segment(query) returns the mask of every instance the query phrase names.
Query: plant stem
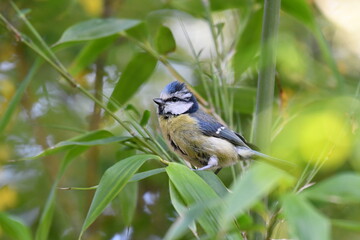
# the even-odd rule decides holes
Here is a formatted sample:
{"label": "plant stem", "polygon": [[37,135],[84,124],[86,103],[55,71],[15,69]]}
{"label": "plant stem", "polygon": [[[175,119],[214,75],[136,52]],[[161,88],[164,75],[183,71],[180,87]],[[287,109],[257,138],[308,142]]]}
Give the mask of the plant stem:
{"label": "plant stem", "polygon": [[261,47],[259,69],[257,96],[257,101],[253,124],[253,142],[259,146],[263,151],[267,152],[269,149],[271,130],[272,120],[272,114],[274,94],[275,77],[276,57],[276,43],[278,31],[279,19],[279,15],[281,0],[265,0],[264,5],[264,13],[262,31]]}
{"label": "plant stem", "polygon": [[[269,151],[271,131],[272,121],[272,115],[274,95],[276,58],[276,45],[279,21],[279,15],[281,3],[281,0],[264,0],[264,11],[261,42],[259,66],[259,72],[257,92],[256,107],[254,116],[252,137],[253,142],[265,152]],[[253,238],[257,240],[265,238],[261,233],[255,231]],[[254,215],[254,221],[261,225],[262,220],[258,215]]]}

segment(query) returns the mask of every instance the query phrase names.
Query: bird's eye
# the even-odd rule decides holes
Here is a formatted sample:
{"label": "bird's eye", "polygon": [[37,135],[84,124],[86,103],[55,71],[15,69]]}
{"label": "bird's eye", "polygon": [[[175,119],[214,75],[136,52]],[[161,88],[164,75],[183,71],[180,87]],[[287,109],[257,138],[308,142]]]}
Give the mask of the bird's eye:
{"label": "bird's eye", "polygon": [[176,97],[172,97],[171,100],[171,101],[176,102],[180,100]]}

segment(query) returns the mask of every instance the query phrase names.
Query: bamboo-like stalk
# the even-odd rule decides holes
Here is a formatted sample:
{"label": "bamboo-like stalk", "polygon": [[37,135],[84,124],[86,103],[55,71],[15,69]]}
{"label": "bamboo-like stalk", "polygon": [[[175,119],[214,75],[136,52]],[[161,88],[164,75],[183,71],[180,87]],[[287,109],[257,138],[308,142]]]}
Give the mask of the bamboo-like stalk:
{"label": "bamboo-like stalk", "polygon": [[[274,96],[275,78],[276,56],[276,44],[278,32],[279,18],[281,0],[264,0],[264,11],[262,29],[261,47],[260,52],[259,73],[257,91],[257,98],[252,131],[252,141],[265,152],[269,151],[271,133],[273,104]],[[269,238],[272,234],[272,226],[264,237],[261,233],[255,232],[253,238],[257,240],[265,237]],[[255,222],[261,222],[257,215],[255,215]]]}
{"label": "bamboo-like stalk", "polygon": [[274,94],[275,78],[276,56],[276,44],[278,32],[279,16],[281,0],[264,0],[264,12],[260,56],[259,71],[256,106],[253,124],[253,142],[259,146],[263,151],[267,152],[269,149],[271,130],[272,120],[272,114]]}

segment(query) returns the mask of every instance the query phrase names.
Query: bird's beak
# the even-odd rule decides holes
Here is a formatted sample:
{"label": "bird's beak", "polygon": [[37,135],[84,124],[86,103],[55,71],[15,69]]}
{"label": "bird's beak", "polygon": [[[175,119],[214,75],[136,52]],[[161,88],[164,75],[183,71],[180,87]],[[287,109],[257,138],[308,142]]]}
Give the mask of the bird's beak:
{"label": "bird's beak", "polygon": [[160,106],[164,104],[164,103],[163,99],[159,98],[154,98],[153,100],[156,104]]}

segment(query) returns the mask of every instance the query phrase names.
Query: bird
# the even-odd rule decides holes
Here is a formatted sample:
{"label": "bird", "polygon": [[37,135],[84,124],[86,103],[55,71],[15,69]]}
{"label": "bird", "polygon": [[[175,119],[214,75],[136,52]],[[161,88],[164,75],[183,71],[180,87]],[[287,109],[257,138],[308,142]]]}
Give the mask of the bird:
{"label": "bird", "polygon": [[152,99],[157,105],[157,111],[160,128],[164,138],[171,149],[198,170],[215,170],[215,174],[224,167],[230,166],[242,161],[246,161],[261,158],[272,163],[290,165],[292,165],[286,161],[278,159],[259,152],[255,146],[247,142],[244,137],[230,129],[202,110],[194,94],[187,88],[186,84],[175,80],[167,85],[161,92],[159,98]]}

